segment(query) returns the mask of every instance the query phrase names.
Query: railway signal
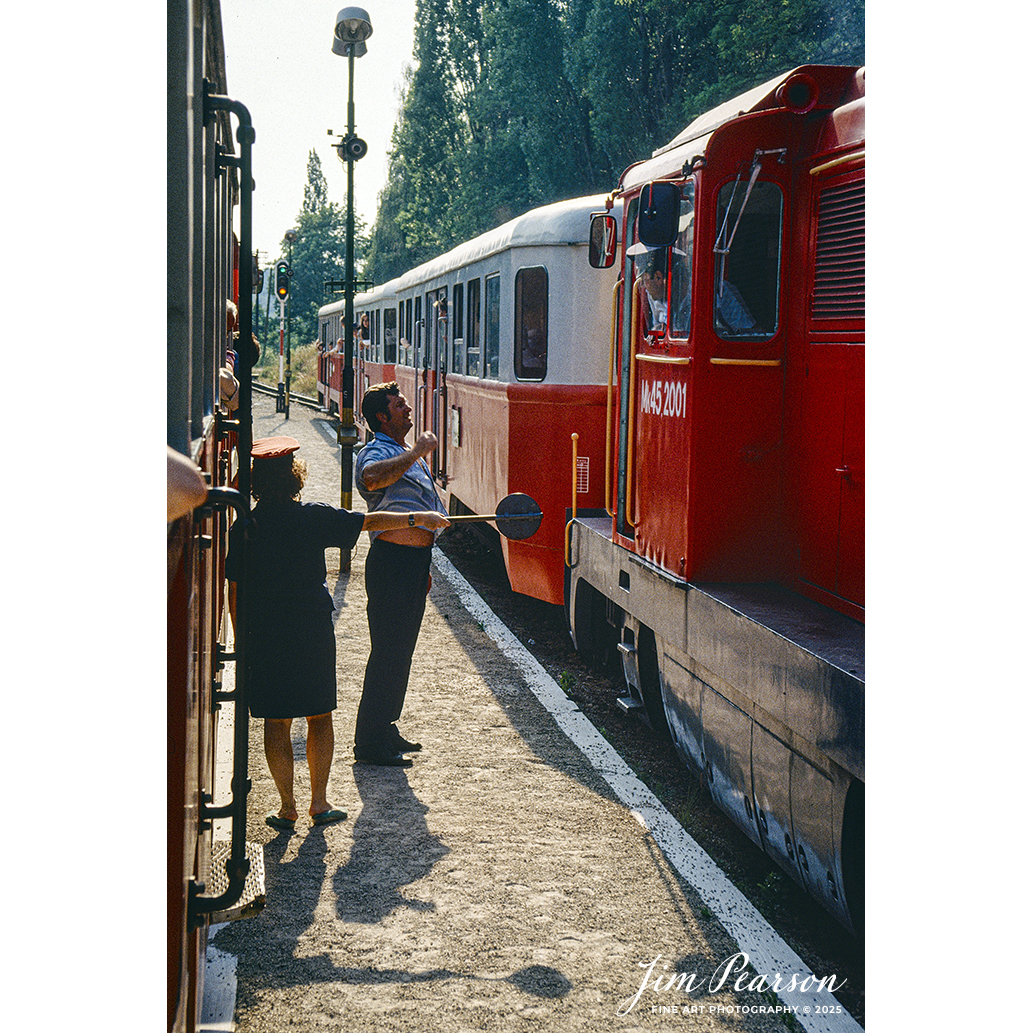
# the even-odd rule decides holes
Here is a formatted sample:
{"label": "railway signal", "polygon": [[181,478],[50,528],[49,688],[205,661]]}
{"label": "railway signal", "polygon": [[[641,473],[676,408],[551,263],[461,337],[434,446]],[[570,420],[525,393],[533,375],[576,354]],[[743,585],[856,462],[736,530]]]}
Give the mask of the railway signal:
{"label": "railway signal", "polygon": [[276,293],[278,298],[282,301],[288,297],[290,284],[289,281],[292,274],[292,270],[289,264],[285,261],[279,261],[276,267]]}
{"label": "railway signal", "polygon": [[279,378],[276,405],[276,411],[285,413],[289,415],[289,372],[286,385],[284,379],[284,334],[285,308],[290,286],[289,281],[292,274],[292,269],[290,263],[284,259],[277,263],[276,270],[276,294],[280,303],[280,337],[279,360]]}

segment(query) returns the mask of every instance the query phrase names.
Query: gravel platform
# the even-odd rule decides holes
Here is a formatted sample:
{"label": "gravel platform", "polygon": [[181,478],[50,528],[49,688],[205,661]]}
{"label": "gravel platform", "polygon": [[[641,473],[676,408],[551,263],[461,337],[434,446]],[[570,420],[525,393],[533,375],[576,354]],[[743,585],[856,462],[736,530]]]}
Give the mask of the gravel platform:
{"label": "gravel platform", "polygon": [[[299,819],[293,836],[266,827],[263,818],[279,804],[264,758],[261,721],[251,720],[248,840],[264,844],[267,904],[260,916],[227,925],[214,936],[214,946],[237,957],[236,1028],[244,1033],[299,1030],[396,1031],[624,1030],[781,1030],[796,1028],[773,993],[702,988],[690,993],[663,986],[672,973],[693,973],[704,983],[739,949],[664,858],[649,835],[565,736],[443,579],[434,582],[399,730],[424,746],[408,770],[352,764],[354,720],[368,647],[362,570],[369,539],[363,535],[348,572],[338,572],[339,552],[327,551],[328,583],[337,608],[338,709],[335,713],[336,749],[328,799],[350,815],[342,824],[316,829],[307,820],[308,784],[302,719],[293,723]],[[340,504],[340,457],[320,416],[295,404],[287,421],[269,398],[255,395],[254,437],[289,434],[299,439],[310,472],[303,499]],[[648,986],[634,1001],[653,960],[658,959]]]}

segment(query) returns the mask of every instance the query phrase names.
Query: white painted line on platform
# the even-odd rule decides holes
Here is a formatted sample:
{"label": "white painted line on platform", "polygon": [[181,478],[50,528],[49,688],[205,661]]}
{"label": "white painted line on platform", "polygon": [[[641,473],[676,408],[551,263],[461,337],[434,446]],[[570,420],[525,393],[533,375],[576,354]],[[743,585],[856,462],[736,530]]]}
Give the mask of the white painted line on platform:
{"label": "white painted line on platform", "polygon": [[[438,548],[433,549],[436,569],[452,584],[464,606],[507,657],[518,668],[532,691],[564,732],[627,805],[637,820],[650,832],[672,866],[693,887],[749,959],[749,963],[758,974],[781,975],[784,983],[795,975],[794,985],[819,980],[801,959],[642,782],[539,663],[499,619]],[[831,994],[784,988],[778,994],[808,1033],[856,1033],[863,1028],[849,1013],[827,1014],[819,1011],[837,1003]]]}
{"label": "white painted line on platform", "polygon": [[336,428],[332,424],[325,420],[322,419],[314,421],[317,428],[323,435],[331,445],[339,447],[340,444],[338,440]]}

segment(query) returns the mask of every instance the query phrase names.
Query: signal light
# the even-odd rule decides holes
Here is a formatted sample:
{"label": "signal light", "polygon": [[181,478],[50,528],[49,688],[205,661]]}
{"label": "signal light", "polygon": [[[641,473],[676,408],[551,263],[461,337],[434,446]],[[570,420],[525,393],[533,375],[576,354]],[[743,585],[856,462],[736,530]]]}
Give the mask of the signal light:
{"label": "signal light", "polygon": [[289,279],[292,272],[289,265],[286,261],[282,261],[277,264],[276,271],[276,293],[278,298],[282,300],[286,299],[289,293]]}

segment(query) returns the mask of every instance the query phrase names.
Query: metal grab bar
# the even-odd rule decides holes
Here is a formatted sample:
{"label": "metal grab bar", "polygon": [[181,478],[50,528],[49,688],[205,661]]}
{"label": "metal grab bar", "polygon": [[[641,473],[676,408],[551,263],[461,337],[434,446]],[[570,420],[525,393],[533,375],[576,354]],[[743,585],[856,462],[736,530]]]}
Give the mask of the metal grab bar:
{"label": "metal grab bar", "polygon": [[565,563],[568,568],[572,566],[570,559],[571,554],[570,543],[572,526],[576,519],[577,507],[576,497],[577,493],[577,451],[578,435],[575,431],[571,434],[572,446],[572,495],[571,518],[566,525],[564,534],[565,538],[564,544],[565,558]]}
{"label": "metal grab bar", "polygon": [[625,479],[625,521],[632,529],[638,526],[632,515],[633,500],[631,491],[633,474],[635,409],[636,403],[636,363],[637,339],[640,303],[639,298],[642,280],[641,276],[633,283],[632,294],[632,316],[629,343],[630,355],[628,403],[628,422]]}
{"label": "metal grab bar", "polygon": [[[190,912],[193,919],[199,919],[201,915],[227,910],[241,898],[250,869],[250,862],[246,855],[247,795],[252,785],[248,777],[248,739],[249,733],[246,653],[246,579],[238,582],[234,626],[236,675],[234,691],[219,693],[219,701],[232,701],[234,709],[233,763],[231,781],[231,801],[227,804],[217,807],[212,800],[204,800],[200,810],[200,822],[227,817],[231,819],[231,836],[230,853],[225,863],[228,882],[226,890],[218,897],[203,897],[204,885],[195,882],[191,886]],[[211,488],[202,508],[233,507],[241,520],[248,521],[250,513],[249,501],[241,492],[230,488]]]}
{"label": "metal grab bar", "polygon": [[611,500],[612,480],[611,466],[612,462],[612,420],[616,345],[618,298],[619,292],[623,284],[623,277],[615,283],[612,295],[610,348],[608,378],[605,450],[605,471],[604,506],[608,515],[613,518],[615,514]]}

